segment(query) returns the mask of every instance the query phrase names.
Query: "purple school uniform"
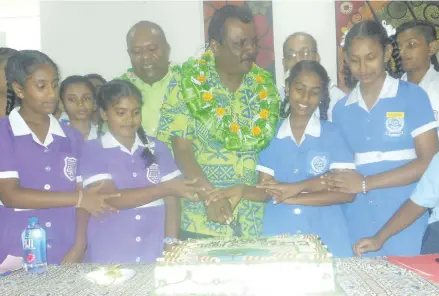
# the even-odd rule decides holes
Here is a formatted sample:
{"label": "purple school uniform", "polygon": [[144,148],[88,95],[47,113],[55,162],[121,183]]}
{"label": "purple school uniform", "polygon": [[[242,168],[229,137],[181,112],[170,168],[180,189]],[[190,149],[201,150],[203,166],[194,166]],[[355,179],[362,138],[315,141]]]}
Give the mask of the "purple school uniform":
{"label": "purple school uniform", "polygon": [[[21,187],[43,191],[63,191],[67,192],[76,190],[76,167],[83,140],[81,134],[72,128],[61,124],[51,115],[49,131],[44,143],[40,142],[32,132],[18,112],[19,108],[15,108],[8,117],[0,119],[0,178],[4,179],[11,178],[18,178]],[[6,208],[0,205],[0,262],[9,254],[15,256],[22,256],[21,232],[27,227],[27,217],[38,217],[41,226],[45,228],[47,235],[47,241],[48,263],[53,264],[60,263],[64,256],[74,243],[75,231],[75,211],[73,207],[57,208],[37,210],[25,210]]]}
{"label": "purple school uniform", "polygon": [[[163,253],[163,241],[165,233],[165,208],[164,203],[161,199],[137,208],[121,210],[118,214],[112,214],[106,217],[103,222],[90,218],[87,235],[87,251],[85,257],[85,262],[110,263],[132,263],[136,262],[149,263],[153,262]],[[81,156],[80,174],[83,180],[83,187],[102,180],[112,180],[117,188],[121,190],[150,186],[165,181],[173,179],[181,174],[177,168],[169,149],[161,142],[154,138],[149,138],[149,146],[154,152],[157,163],[145,168],[145,161],[141,156],[145,146],[137,136],[131,152],[129,151],[108,132],[100,139],[89,141],[85,144]]]}

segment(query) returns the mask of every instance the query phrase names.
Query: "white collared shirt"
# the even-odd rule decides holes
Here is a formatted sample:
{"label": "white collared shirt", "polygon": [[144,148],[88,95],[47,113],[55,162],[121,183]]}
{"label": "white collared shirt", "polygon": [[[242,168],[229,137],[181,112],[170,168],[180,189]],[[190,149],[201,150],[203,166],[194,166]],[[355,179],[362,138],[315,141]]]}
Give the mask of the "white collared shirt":
{"label": "white collared shirt", "polygon": [[[327,114],[328,114],[328,120],[332,122],[332,111],[336,103],[340,100],[346,96],[346,95],[342,90],[337,87],[338,86],[331,81],[329,82],[328,91],[329,89],[330,102]],[[285,87],[283,84],[281,88],[279,91],[280,97],[284,100],[286,96],[285,95]],[[315,112],[318,117],[319,119],[320,117],[320,112],[318,108],[317,108]]]}
{"label": "white collared shirt", "polygon": [[279,139],[283,139],[284,138],[289,137],[299,146],[302,144],[305,139],[306,135],[309,135],[315,137],[320,137],[321,129],[321,125],[319,117],[315,112],[311,117],[306,127],[303,135],[299,143],[298,144],[292,132],[291,127],[290,120],[290,116],[284,120],[279,128],[278,132],[276,137]]}
{"label": "white collared shirt", "polygon": [[[371,109],[373,109],[381,99],[392,98],[396,96],[398,91],[399,84],[399,80],[394,78],[387,74],[382,88],[374,105]],[[360,85],[359,81],[356,86],[349,95],[345,105],[346,106],[356,103],[363,109],[368,112],[370,112],[365,102],[361,92]]]}
{"label": "white collared shirt", "polygon": [[[97,139],[98,135],[97,130],[97,126],[92,123],[91,126],[87,140],[92,140]],[[71,124],[68,114],[66,112],[62,112],[58,120],[60,122],[69,125]]]}
{"label": "white collared shirt", "polygon": [[92,124],[91,125],[91,126],[87,140],[93,140],[98,138],[98,130],[96,125]]}
{"label": "white collared shirt", "polygon": [[[102,147],[106,149],[120,147],[121,151],[122,151],[131,155],[133,155],[138,148],[141,147],[147,147],[142,142],[138,135],[136,134],[135,140],[131,150],[129,150],[116,139],[111,133],[112,132],[107,132],[101,137],[101,141]],[[155,153],[154,152],[153,148],[155,147],[155,143],[151,140],[149,140],[148,148],[150,149],[151,153]]]}
{"label": "white collared shirt", "polygon": [[58,120],[59,122],[67,124],[70,124],[70,120],[68,114],[66,112],[62,112]]}
{"label": "white collared shirt", "polygon": [[18,136],[31,135],[34,141],[38,144],[45,147],[49,146],[53,141],[53,135],[61,136],[62,137],[66,137],[66,136],[59,122],[53,115],[49,114],[50,122],[49,129],[43,144],[29,127],[25,121],[19,113],[20,107],[16,107],[18,108],[13,109],[9,116],[9,120],[14,136]]}
{"label": "white collared shirt", "polygon": [[[346,94],[339,88],[338,88],[336,84],[331,81],[329,83],[329,90],[330,102],[328,110],[328,120],[331,121],[332,121],[332,112],[334,107],[336,103],[346,96]],[[317,109],[318,114],[319,116],[319,109]]]}
{"label": "white collared shirt", "polygon": [[430,163],[428,168],[417,185],[410,198],[413,202],[420,206],[427,208],[434,209],[429,219],[429,224],[439,221],[439,181],[437,177],[439,172],[439,153],[435,155],[435,156]]}
{"label": "white collared shirt", "polygon": [[[439,112],[439,73],[435,70],[433,65],[430,65],[430,68],[429,68],[420,82],[419,85],[428,95],[435,115],[435,118],[438,122],[439,118],[438,114]],[[407,72],[401,78],[401,80],[407,81]]]}

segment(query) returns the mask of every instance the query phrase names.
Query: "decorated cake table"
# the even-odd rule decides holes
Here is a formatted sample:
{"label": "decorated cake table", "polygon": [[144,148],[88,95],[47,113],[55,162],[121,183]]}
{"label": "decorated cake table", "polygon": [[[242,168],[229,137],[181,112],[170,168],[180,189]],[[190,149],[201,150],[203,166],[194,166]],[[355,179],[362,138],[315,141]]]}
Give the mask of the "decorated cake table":
{"label": "decorated cake table", "polygon": [[[154,265],[123,265],[121,268],[134,270],[135,274],[127,281],[118,285],[106,286],[99,286],[88,281],[85,275],[97,269],[96,265],[79,264],[75,265],[51,266],[45,275],[29,275],[22,271],[13,274],[5,277],[0,277],[0,296],[61,296],[65,295],[84,296],[101,296],[105,295],[118,296],[150,295],[155,291]],[[361,258],[352,258],[348,259],[335,259],[336,280],[344,295],[349,296],[389,295],[400,296],[439,296],[439,284],[430,281],[407,269],[394,265],[383,259]]]}

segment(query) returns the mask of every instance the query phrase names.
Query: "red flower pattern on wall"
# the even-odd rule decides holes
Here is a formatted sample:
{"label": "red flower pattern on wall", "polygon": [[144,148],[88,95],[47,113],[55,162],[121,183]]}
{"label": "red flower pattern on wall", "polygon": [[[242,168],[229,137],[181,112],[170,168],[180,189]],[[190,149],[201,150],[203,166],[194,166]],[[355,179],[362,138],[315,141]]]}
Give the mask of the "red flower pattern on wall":
{"label": "red flower pattern on wall", "polygon": [[374,20],[379,22],[386,21],[386,23],[391,25],[395,28],[406,22],[414,20],[426,20],[434,24],[439,35],[439,1],[392,1],[388,0],[384,1],[352,1],[335,1],[336,25],[337,58],[338,74],[338,83],[341,88],[348,91],[344,84],[343,63],[343,50],[340,44],[345,32],[351,28],[356,23],[366,20]]}

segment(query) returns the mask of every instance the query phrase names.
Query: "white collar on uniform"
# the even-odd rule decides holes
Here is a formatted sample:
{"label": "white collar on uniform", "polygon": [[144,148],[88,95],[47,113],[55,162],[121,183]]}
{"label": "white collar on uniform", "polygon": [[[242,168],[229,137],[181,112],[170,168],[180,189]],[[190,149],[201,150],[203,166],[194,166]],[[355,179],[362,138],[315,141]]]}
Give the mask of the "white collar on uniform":
{"label": "white collar on uniform", "polygon": [[[97,126],[92,123],[91,122],[91,126],[87,140],[93,140],[98,138],[97,127]],[[60,122],[66,124],[70,126],[71,124],[68,114],[66,112],[62,112],[58,120]]]}
{"label": "white collar on uniform", "polygon": [[69,118],[68,114],[66,112],[62,112],[58,120],[58,121],[69,124],[70,121]]}
{"label": "white collar on uniform", "polygon": [[331,80],[329,80],[328,86],[328,90],[330,90],[335,87],[337,87],[337,85]]}
{"label": "white collar on uniform", "polygon": [[[314,112],[309,121],[305,129],[304,133],[300,142],[298,145],[299,145],[304,142],[305,136],[306,135],[310,135],[314,137],[320,137],[321,129],[321,125],[320,120],[317,114]],[[283,139],[287,137],[289,137],[297,144],[296,140],[292,132],[290,122],[290,116],[284,120],[279,129],[276,137],[279,139]]]}
{"label": "white collar on uniform", "polygon": [[53,142],[53,136],[51,135],[56,135],[62,137],[66,137],[66,136],[61,126],[57,120],[53,115],[49,114],[50,122],[48,133],[43,144],[38,138],[32,131],[26,123],[25,121],[19,113],[20,107],[16,107],[18,108],[13,109],[9,116],[9,120],[14,136],[18,136],[31,135],[34,141],[39,144],[46,147]]}
{"label": "white collar on uniform", "polygon": [[[429,68],[420,82],[419,85],[422,88],[426,91],[432,82],[439,80],[439,73],[435,70],[433,65],[431,64]],[[404,73],[402,77],[401,76],[401,80],[407,81],[408,77],[407,78],[407,73]]]}
{"label": "white collar on uniform", "polygon": [[121,151],[133,155],[136,150],[140,147],[147,147],[151,150],[152,154],[153,152],[152,148],[155,148],[155,144],[152,140],[148,139],[149,140],[149,144],[148,145],[144,145],[141,140],[137,134],[132,148],[130,152],[125,146],[124,146],[119,142],[117,140],[110,132],[106,132],[101,138],[101,142],[104,149],[106,149],[120,147]]}
{"label": "white collar on uniform", "polygon": [[[377,104],[380,99],[391,98],[395,97],[397,95],[399,84],[399,80],[392,77],[387,73],[383,86],[378,96],[378,98],[374,106]],[[346,106],[350,105],[354,103],[358,103],[360,107],[361,107],[368,112],[370,111],[367,107],[362,96],[360,88],[360,83],[357,83],[356,87],[352,91],[349,95],[345,105]]]}
{"label": "white collar on uniform", "polygon": [[91,126],[87,140],[93,140],[98,138],[97,127],[97,126],[92,123]]}

